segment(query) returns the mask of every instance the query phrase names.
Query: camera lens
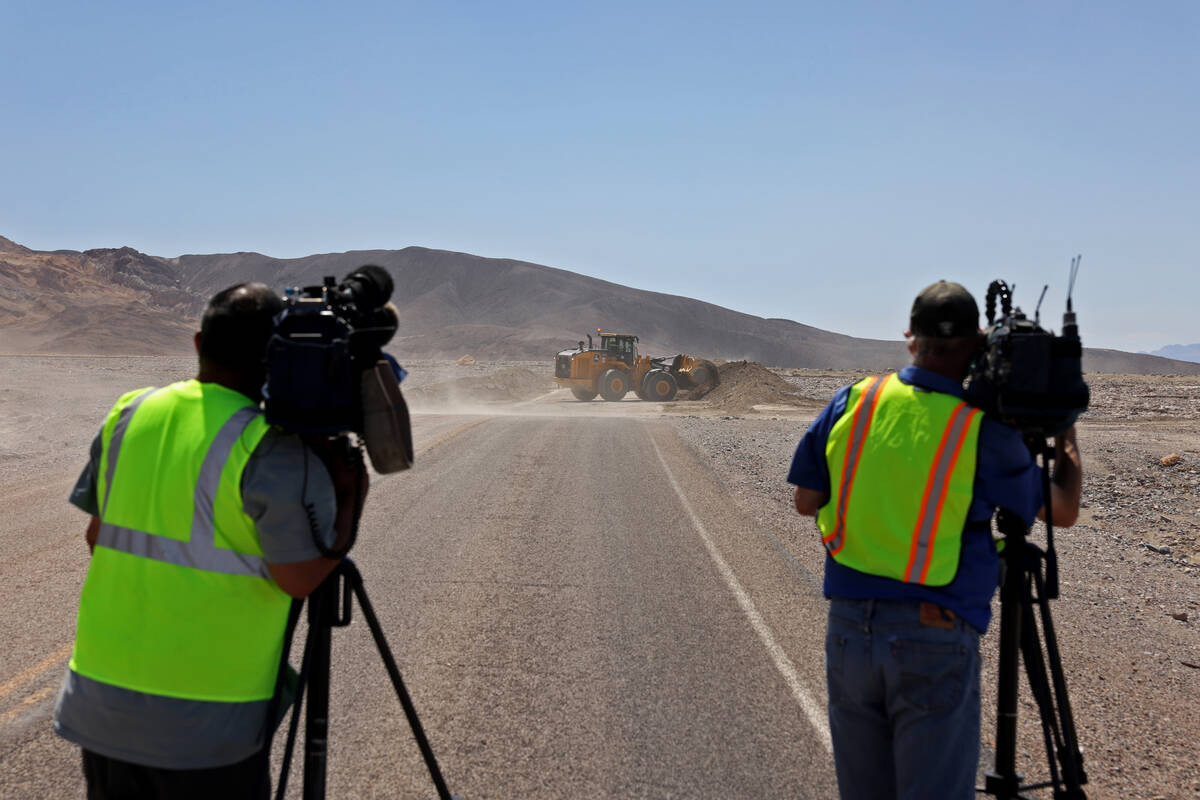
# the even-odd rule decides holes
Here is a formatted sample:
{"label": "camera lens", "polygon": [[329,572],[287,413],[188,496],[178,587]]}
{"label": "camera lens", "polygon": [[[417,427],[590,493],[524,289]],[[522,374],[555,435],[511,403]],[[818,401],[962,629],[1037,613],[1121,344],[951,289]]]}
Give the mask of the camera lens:
{"label": "camera lens", "polygon": [[364,265],[349,275],[339,288],[340,293],[362,310],[372,310],[383,306],[390,298],[394,289],[393,280],[386,270],[376,265]]}

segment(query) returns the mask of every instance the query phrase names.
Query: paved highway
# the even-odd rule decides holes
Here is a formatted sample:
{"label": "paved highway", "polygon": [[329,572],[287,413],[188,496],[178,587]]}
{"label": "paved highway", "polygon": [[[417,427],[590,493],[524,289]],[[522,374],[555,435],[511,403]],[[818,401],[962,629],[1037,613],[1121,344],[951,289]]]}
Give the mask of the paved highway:
{"label": "paved highway", "polygon": [[[836,796],[825,716],[822,648],[825,606],[817,583],[740,510],[715,475],[645,403],[554,404],[571,415],[540,413],[537,405],[512,414],[417,415],[418,466],[406,473],[375,477],[354,556],[452,792],[463,798],[828,798]],[[84,518],[62,500],[74,475],[62,474],[15,488],[0,519],[0,572],[6,601],[0,634],[0,797],[83,797],[77,751],[50,732],[50,714],[71,642],[79,587],[85,570]],[[328,797],[431,797],[436,796],[358,609],[350,628],[335,630]],[[290,778],[289,796],[299,796],[299,766]]]}

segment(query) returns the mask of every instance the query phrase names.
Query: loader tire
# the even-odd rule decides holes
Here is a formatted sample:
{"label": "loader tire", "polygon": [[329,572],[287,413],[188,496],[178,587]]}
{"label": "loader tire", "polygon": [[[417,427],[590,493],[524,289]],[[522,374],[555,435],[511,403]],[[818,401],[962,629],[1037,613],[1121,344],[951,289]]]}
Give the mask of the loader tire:
{"label": "loader tire", "polygon": [[596,396],[597,392],[593,390],[578,388],[571,388],[571,392],[577,400],[586,402],[593,400]]}
{"label": "loader tire", "polygon": [[625,373],[617,369],[609,369],[601,375],[598,385],[600,396],[607,401],[618,401],[622,399],[629,389],[629,380]]}
{"label": "loader tire", "polygon": [[652,370],[646,374],[643,381],[641,394],[644,400],[655,402],[669,402],[675,399],[678,389],[678,385],[675,377],[665,370]]}

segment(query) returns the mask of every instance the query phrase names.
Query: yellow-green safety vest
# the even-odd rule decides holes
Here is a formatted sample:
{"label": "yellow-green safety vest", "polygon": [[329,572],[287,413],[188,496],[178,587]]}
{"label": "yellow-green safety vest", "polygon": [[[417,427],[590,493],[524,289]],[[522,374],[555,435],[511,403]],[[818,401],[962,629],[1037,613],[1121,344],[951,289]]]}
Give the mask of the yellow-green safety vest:
{"label": "yellow-green safety vest", "polygon": [[958,569],[963,528],[972,499],[981,411],[950,395],[920,390],[903,382],[894,374],[861,380],[851,388],[845,412],[832,427],[825,449],[831,484],[831,499],[818,512],[818,522],[827,550],[837,562],[861,572],[929,586],[943,586],[953,581]]}
{"label": "yellow-green safety vest", "polygon": [[244,513],[240,485],[242,472],[268,427],[259,409],[245,396],[218,384],[187,380],[159,389],[142,389],[122,396],[105,420],[98,473],[99,533],[82,593],[71,669],[88,678],[143,693],[203,701],[244,702],[266,699],[273,694],[290,600],[270,578],[253,521]]}

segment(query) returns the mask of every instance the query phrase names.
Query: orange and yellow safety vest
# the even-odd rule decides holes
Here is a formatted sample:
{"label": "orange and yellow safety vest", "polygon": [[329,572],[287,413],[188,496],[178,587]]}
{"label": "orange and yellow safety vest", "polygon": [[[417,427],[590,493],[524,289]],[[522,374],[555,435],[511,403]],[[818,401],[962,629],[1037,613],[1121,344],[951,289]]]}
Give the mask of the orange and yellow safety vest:
{"label": "orange and yellow safety vest", "polygon": [[920,390],[891,375],[864,379],[851,387],[845,413],[834,423],[825,449],[831,482],[831,500],[818,512],[818,524],[828,551],[838,563],[866,573],[929,586],[948,585],[957,574],[963,528],[972,499],[981,411],[948,394]]}

